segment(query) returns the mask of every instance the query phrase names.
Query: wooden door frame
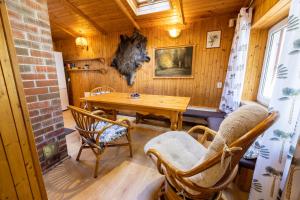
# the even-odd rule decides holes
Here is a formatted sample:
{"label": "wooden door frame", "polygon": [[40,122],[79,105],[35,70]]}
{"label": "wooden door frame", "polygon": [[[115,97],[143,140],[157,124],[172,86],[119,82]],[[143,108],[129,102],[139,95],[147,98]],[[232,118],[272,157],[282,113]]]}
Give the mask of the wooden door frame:
{"label": "wooden door frame", "polygon": [[[29,169],[26,169],[27,174],[30,184],[31,189],[33,194],[33,197],[47,200],[47,195],[43,179],[42,172],[37,152],[34,138],[34,134],[32,128],[26,102],[23,86],[22,80],[20,75],[19,66],[17,60],[16,52],[13,40],[10,23],[5,1],[0,0],[0,19],[2,22],[2,27],[0,27],[0,31],[3,31],[5,38],[5,42],[4,46],[7,46],[9,60],[6,64],[10,62],[10,66],[8,65],[8,71],[11,70],[13,79],[9,80],[11,85],[15,88],[11,88],[17,91],[14,101],[16,107],[16,102],[20,108],[15,108],[14,107],[15,111],[20,111],[19,116],[16,116],[15,120],[20,120],[15,123],[19,123],[21,128],[23,126],[25,127],[23,131],[18,131],[18,137],[26,140],[25,142],[20,143],[22,150],[23,158],[27,157],[33,163],[27,163],[28,165],[32,164],[33,173],[28,173]],[[32,184],[36,184],[38,187],[33,188]],[[27,152],[25,152],[23,148],[26,148]],[[4,75],[5,77],[5,71],[3,71]]]}

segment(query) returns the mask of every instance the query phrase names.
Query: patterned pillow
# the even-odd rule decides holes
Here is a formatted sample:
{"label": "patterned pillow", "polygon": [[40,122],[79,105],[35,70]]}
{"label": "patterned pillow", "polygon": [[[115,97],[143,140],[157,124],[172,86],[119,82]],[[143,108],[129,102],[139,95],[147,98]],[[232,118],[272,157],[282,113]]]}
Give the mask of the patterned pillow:
{"label": "patterned pillow", "polygon": [[[100,135],[100,139],[99,140],[101,144],[105,144],[113,141],[123,136],[127,133],[127,128],[122,126],[116,125],[114,125],[108,128]],[[101,121],[99,121],[96,127],[96,131],[99,131],[105,127],[110,125],[112,124],[107,122]],[[96,138],[97,134],[96,136],[95,134],[95,140]]]}

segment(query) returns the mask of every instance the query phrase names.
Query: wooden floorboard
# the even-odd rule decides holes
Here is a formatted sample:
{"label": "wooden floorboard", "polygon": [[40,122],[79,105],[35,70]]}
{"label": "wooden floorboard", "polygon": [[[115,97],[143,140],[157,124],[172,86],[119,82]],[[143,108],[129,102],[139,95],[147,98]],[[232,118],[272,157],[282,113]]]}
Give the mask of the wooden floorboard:
{"label": "wooden floorboard", "polygon": [[[169,130],[169,124],[164,122],[152,121],[148,120],[146,124],[133,124],[134,128],[132,132],[133,146],[133,158],[129,158],[129,151],[127,147],[107,148],[100,160],[98,178],[93,178],[93,170],[95,163],[95,157],[90,150],[83,150],[81,157],[80,162],[75,161],[76,156],[80,146],[80,137],[77,131],[66,136],[68,153],[71,157],[44,175],[44,179],[49,200],[73,199],[95,200],[150,200],[154,199],[159,187],[163,181],[163,177],[156,171],[155,166],[150,159],[145,156],[143,149],[147,141],[156,136]],[[234,184],[224,194],[224,199],[240,200],[247,199],[247,194],[237,190]],[[74,128],[75,124],[69,111],[64,112],[65,127],[70,128]],[[130,121],[135,121],[131,117]],[[184,127],[187,129],[190,127]]]}

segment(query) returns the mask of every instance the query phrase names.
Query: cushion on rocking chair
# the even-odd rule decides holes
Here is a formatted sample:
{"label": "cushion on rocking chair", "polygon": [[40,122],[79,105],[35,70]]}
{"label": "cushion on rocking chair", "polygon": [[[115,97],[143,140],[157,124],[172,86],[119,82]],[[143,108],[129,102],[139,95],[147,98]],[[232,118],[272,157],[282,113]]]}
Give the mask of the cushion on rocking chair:
{"label": "cushion on rocking chair", "polygon": [[204,156],[206,152],[206,148],[191,136],[183,131],[171,131],[160,135],[152,139],[145,145],[144,149],[145,153],[150,149],[154,149],[158,151],[162,155],[165,160],[169,162],[175,167],[181,170],[189,170]]}
{"label": "cushion on rocking chair", "polygon": [[[123,126],[115,125],[112,126],[108,128],[100,135],[100,140],[99,138],[100,143],[104,144],[109,143],[123,136],[127,133],[127,128]],[[111,123],[102,121],[99,121],[96,127],[96,131],[99,131],[105,127],[111,125]],[[96,136],[95,134],[95,140],[96,138],[97,134]]]}

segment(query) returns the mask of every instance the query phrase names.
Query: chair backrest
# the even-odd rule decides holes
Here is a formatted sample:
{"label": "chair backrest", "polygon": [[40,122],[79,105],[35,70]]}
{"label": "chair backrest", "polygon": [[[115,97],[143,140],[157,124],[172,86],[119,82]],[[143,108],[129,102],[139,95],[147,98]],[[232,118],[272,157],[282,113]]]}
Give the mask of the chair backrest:
{"label": "chair backrest", "polygon": [[99,95],[107,93],[115,92],[115,89],[108,86],[100,86],[102,87],[97,87],[91,90],[91,92],[90,92],[92,96]]}
{"label": "chair backrest", "polygon": [[233,179],[237,171],[237,167],[236,167],[240,160],[247,150],[256,139],[260,135],[266,130],[274,123],[278,116],[278,112],[272,112],[263,120],[254,127],[237,139],[230,144],[227,148],[241,147],[241,150],[233,151],[230,154],[226,152],[224,159],[230,158],[231,167],[227,167],[225,172],[218,182],[212,186],[208,187],[197,186],[194,182],[198,180],[193,178],[204,173],[208,170],[215,167],[220,164],[222,159],[222,155],[224,154],[223,149],[217,153],[212,157],[206,160],[191,170],[184,172],[180,172],[176,174],[176,177],[180,177],[179,181],[185,188],[189,188],[195,191],[217,191],[221,189],[226,187]]}
{"label": "chair backrest", "polygon": [[268,117],[244,135],[235,141],[229,146],[232,147],[240,147],[244,148],[240,151],[238,152],[236,157],[234,157],[233,164],[237,164],[248,149],[253,143],[257,138],[259,136],[265,132],[277,119],[279,115],[278,112],[273,112],[269,114]]}
{"label": "chair backrest", "polygon": [[[268,117],[244,135],[233,142],[230,146],[230,148],[235,147],[240,147],[243,149],[242,150],[234,152],[231,158],[231,166],[235,166],[238,165],[239,162],[243,156],[252,144],[254,143],[258,136],[259,136],[273,124],[276,120],[278,116],[278,112],[273,112],[268,115]],[[232,168],[228,167],[226,172],[224,176],[214,187],[218,187],[224,184],[234,169],[233,167]],[[222,152],[221,151],[218,156],[217,156],[220,161],[222,156]],[[229,155],[225,156],[228,157]]]}
{"label": "chair backrest", "polygon": [[87,139],[93,139],[96,132],[96,128],[100,120],[98,116],[95,116],[91,114],[92,113],[88,111],[74,106],[68,106],[68,107],[70,110],[76,123],[76,128],[82,137],[86,138]]}
{"label": "chair backrest", "polygon": [[[233,141],[228,145],[229,148],[240,147],[243,149],[233,152],[232,157],[231,165],[234,166],[237,164],[248,149],[253,143],[259,135],[260,135],[266,130],[274,123],[278,116],[278,112],[272,112],[267,115],[264,119],[259,120],[260,122],[252,128],[242,135]],[[214,156],[219,158],[219,162],[223,153],[223,149],[220,149],[218,156]],[[229,154],[227,154],[228,158]]]}

